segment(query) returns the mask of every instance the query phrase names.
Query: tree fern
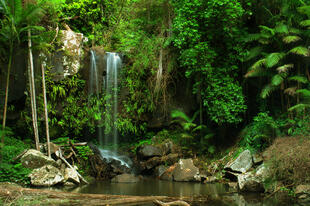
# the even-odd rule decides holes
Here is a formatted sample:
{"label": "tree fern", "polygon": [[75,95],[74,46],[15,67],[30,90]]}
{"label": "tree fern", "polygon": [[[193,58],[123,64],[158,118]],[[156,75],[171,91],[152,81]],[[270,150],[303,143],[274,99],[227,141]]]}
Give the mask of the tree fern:
{"label": "tree fern", "polygon": [[277,74],[272,77],[271,84],[273,86],[279,86],[284,80],[287,76],[287,73],[279,73],[281,74]]}
{"label": "tree fern", "polygon": [[300,26],[307,27],[309,27],[310,25],[310,19],[306,19],[308,20],[304,20],[300,22]]}
{"label": "tree fern", "polygon": [[297,46],[299,47],[296,47],[290,50],[289,53],[291,53],[307,57],[309,56],[309,50],[306,48],[301,46]]}
{"label": "tree fern", "polygon": [[292,64],[287,64],[283,65],[279,67],[276,69],[278,72],[278,73],[287,72],[288,70],[289,69],[294,67],[294,65]]}
{"label": "tree fern", "polygon": [[301,110],[305,108],[309,108],[310,106],[310,90],[306,89],[300,89],[295,92],[301,94],[302,98],[302,102],[301,103],[294,106],[288,109],[290,111],[297,110]]}
{"label": "tree fern", "polygon": [[251,42],[259,40],[261,38],[261,34],[260,33],[256,33],[254,34],[248,34],[245,38],[244,36],[243,41],[247,42]]}
{"label": "tree fern", "polygon": [[274,30],[276,33],[283,34],[288,34],[289,32],[288,26],[284,24],[280,24],[276,26]]}
{"label": "tree fern", "polygon": [[279,63],[279,61],[285,57],[285,53],[281,53],[283,52],[279,53],[278,52],[276,53],[272,53],[267,56],[265,63],[266,67],[270,68],[274,66]]}
{"label": "tree fern", "polygon": [[296,76],[298,75],[290,77],[287,79],[291,81],[296,81],[302,83],[308,83],[309,82],[307,78],[303,76]]}
{"label": "tree fern", "polygon": [[284,43],[288,43],[287,44],[295,42],[302,40],[299,36],[287,36],[282,39]]}
{"label": "tree fern", "polygon": [[245,60],[246,61],[248,61],[258,56],[262,52],[263,48],[259,46],[252,48],[249,52]]}
{"label": "tree fern", "polygon": [[270,95],[273,91],[277,89],[277,86],[274,86],[270,84],[269,84],[265,86],[261,92],[261,97],[264,99]]}
{"label": "tree fern", "polygon": [[266,60],[264,57],[263,59],[261,59],[257,61],[251,66],[249,70],[245,75],[246,78],[251,77],[253,77],[259,75],[264,69],[264,67]]}
{"label": "tree fern", "polygon": [[275,30],[272,28],[266,26],[260,25],[259,27],[261,30],[261,35],[267,35],[271,34],[271,36],[275,35]]}

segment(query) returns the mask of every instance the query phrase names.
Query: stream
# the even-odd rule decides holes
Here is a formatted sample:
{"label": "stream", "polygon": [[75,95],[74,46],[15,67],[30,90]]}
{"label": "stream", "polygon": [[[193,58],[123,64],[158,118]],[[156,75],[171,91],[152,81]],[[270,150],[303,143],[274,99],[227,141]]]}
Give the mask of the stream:
{"label": "stream", "polygon": [[163,181],[154,179],[145,179],[135,183],[113,183],[105,181],[96,181],[90,184],[67,191],[82,193],[99,194],[124,195],[143,196],[158,196],[181,197],[193,197],[193,199],[197,198],[210,197],[211,200],[206,203],[200,203],[196,205],[215,206],[231,206],[235,205],[242,206],[289,206],[294,205],[293,203],[282,199],[278,199],[274,196],[264,200],[263,196],[258,193],[253,193],[239,194],[233,191],[226,185],[221,183],[211,184],[206,184],[182,182]]}

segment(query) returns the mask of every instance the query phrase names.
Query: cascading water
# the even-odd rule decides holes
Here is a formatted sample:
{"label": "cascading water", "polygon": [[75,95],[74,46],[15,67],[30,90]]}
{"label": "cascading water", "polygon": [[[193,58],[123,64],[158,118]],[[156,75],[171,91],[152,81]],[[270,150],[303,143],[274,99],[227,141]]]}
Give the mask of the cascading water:
{"label": "cascading water", "polygon": [[[118,83],[119,71],[122,65],[121,58],[119,54],[115,53],[107,52],[104,57],[105,67],[105,75],[103,75],[102,84],[103,91],[106,98],[106,106],[104,109],[105,113],[103,121],[104,121],[106,128],[104,133],[102,127],[98,127],[98,135],[100,147],[98,148],[100,152],[101,157],[110,163],[114,161],[118,161],[120,165],[130,168],[132,164],[131,160],[128,157],[119,155],[117,154],[118,134],[117,129],[115,125],[117,120],[118,106]],[[99,98],[100,88],[100,74],[99,70],[103,68],[97,68],[97,58],[95,51],[91,50],[90,53],[90,63],[89,86],[89,95],[96,95],[97,98]],[[111,144],[113,148],[111,152]]]}
{"label": "cascading water", "polygon": [[[97,67],[96,55],[95,51],[91,50],[90,51],[90,55],[91,53],[90,60],[90,65],[89,84],[89,89],[88,93],[90,98],[92,95],[96,95],[97,98],[99,98],[99,89],[100,91],[99,84],[99,73]],[[103,140],[102,142],[103,136],[103,130],[102,126],[97,128],[98,132],[98,137],[99,143],[102,147],[103,144]]]}
{"label": "cascading water", "polygon": [[118,105],[118,80],[119,72],[122,63],[119,54],[115,53],[107,52],[105,57],[106,59],[106,75],[104,79],[104,87],[106,98],[106,104],[111,108],[107,109],[106,108],[105,122],[111,124],[108,126],[110,129],[108,133],[104,135],[104,141],[105,147],[112,144],[115,151],[117,149],[118,139],[118,134],[117,129],[115,125],[117,121]]}

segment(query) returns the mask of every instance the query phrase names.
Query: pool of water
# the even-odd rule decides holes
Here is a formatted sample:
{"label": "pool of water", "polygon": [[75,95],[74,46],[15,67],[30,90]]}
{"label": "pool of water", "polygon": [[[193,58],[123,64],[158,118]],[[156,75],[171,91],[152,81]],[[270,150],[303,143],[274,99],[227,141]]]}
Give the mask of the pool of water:
{"label": "pool of water", "polygon": [[99,194],[125,195],[144,196],[158,196],[181,197],[191,197],[194,201],[196,197],[198,199],[204,197],[208,197],[209,201],[201,203],[197,203],[194,205],[219,206],[231,206],[235,205],[242,206],[287,206],[294,205],[292,202],[274,197],[266,199],[259,193],[254,193],[240,194],[235,191],[232,191],[227,185],[219,183],[215,184],[206,184],[182,182],[163,181],[154,179],[144,179],[136,183],[113,183],[105,181],[96,181],[88,185],[76,188],[72,192],[84,193]]}

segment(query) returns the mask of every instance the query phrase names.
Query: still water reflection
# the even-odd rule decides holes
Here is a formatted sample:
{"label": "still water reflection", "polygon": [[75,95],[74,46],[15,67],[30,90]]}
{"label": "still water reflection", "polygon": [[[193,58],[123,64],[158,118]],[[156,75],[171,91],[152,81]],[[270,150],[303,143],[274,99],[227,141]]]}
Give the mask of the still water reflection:
{"label": "still water reflection", "polygon": [[114,183],[97,181],[87,185],[75,189],[74,192],[84,193],[101,194],[148,196],[154,195],[155,196],[189,197],[197,198],[207,196],[213,200],[206,203],[199,203],[196,205],[229,206],[237,205],[244,206],[287,206],[294,205],[293,203],[286,200],[281,199],[281,201],[275,197],[264,199],[259,193],[245,194],[239,194],[230,190],[229,187],[223,184],[203,184],[197,183],[177,182],[163,181],[152,179],[146,179],[136,183]]}

